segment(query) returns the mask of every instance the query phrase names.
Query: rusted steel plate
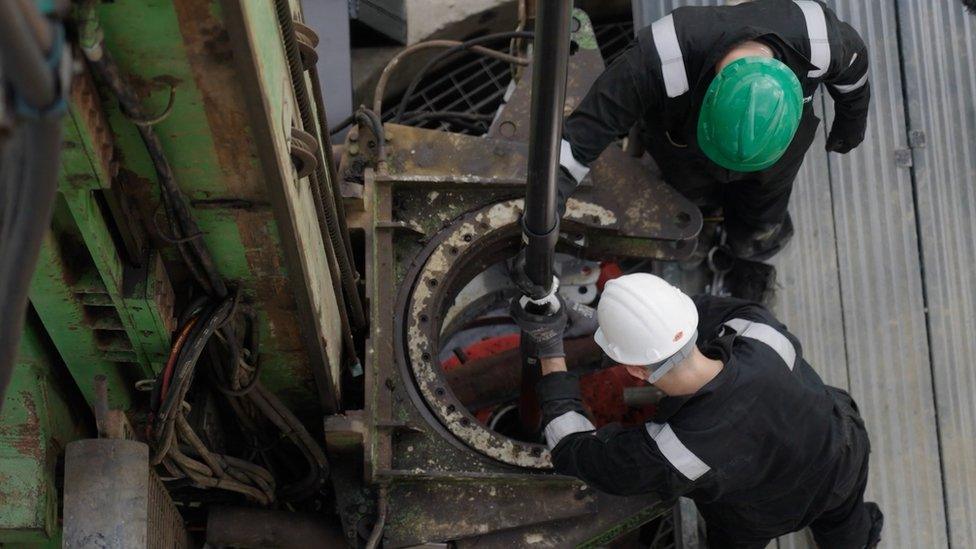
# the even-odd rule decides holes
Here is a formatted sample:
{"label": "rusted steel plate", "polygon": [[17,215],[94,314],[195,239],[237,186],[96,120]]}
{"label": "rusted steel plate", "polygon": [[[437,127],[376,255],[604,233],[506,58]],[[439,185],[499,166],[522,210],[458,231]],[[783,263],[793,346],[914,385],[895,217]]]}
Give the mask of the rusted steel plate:
{"label": "rusted steel plate", "polygon": [[[576,32],[573,38],[580,47],[569,59],[564,115],[569,115],[576,107],[604,69],[604,62],[594,39],[590,41],[585,38],[581,39],[585,32]],[[509,100],[505,104],[503,110],[493,122],[488,133],[489,137],[524,142],[528,142],[529,136],[530,105],[532,70],[531,65],[524,69],[517,85]],[[588,26],[590,21],[578,11],[573,14],[577,24]],[[592,28],[588,35],[592,36]]]}
{"label": "rusted steel plate", "polygon": [[389,513],[385,534],[385,546],[400,547],[429,542],[456,540],[506,529],[516,525],[538,525],[562,519],[574,518],[584,522],[589,520],[595,510],[593,491],[578,483],[549,484],[540,482],[532,485],[486,481],[463,484],[438,482],[400,483],[391,486],[389,494]]}
{"label": "rusted steel plate", "polygon": [[[395,137],[388,152],[389,173],[376,176],[378,181],[394,183],[398,186],[437,189],[521,188],[525,183],[527,160],[527,145],[519,142],[475,137],[396,125],[387,125],[387,132]],[[697,207],[655,175],[636,158],[631,157],[615,146],[610,146],[593,165],[589,177],[593,184],[582,184],[572,196],[584,202],[594,203],[614,213],[615,223],[600,226],[624,237],[665,240],[684,240],[694,238],[702,228],[702,216]],[[583,218],[583,224],[594,226]]]}

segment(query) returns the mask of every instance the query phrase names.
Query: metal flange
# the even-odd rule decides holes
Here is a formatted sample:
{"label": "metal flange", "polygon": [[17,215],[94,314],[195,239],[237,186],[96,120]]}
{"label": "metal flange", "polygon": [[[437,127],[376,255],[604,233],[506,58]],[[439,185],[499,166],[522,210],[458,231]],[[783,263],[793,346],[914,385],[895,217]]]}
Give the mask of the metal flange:
{"label": "metal flange", "polygon": [[[396,320],[396,346],[401,367],[413,382],[412,396],[421,410],[429,410],[443,429],[441,433],[484,455],[510,465],[534,469],[550,469],[551,463],[548,450],[542,445],[515,440],[488,429],[471,414],[454,394],[438,360],[442,319],[459,291],[475,276],[489,266],[514,254],[517,249],[520,231],[518,222],[523,206],[521,198],[496,203],[466,215],[436,235],[421,253],[408,275],[403,288],[409,288],[409,294],[402,296]],[[615,214],[599,205],[570,198],[565,219],[597,227],[608,227],[617,222]]]}

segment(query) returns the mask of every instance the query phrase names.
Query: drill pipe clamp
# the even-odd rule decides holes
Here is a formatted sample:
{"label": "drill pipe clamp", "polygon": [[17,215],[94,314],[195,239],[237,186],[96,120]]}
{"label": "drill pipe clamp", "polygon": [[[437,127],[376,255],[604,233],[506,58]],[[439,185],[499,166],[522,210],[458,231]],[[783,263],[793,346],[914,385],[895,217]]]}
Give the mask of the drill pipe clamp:
{"label": "drill pipe clamp", "polygon": [[532,302],[542,304],[549,303],[550,298],[555,294],[558,288],[558,279],[553,275],[553,282],[547,287],[537,284],[526,273],[527,258],[530,253],[535,254],[552,256],[559,237],[559,223],[545,234],[537,234],[528,229],[525,224],[524,214],[519,221],[522,231],[523,247],[515,258],[513,268],[513,280],[523,295],[528,297]]}

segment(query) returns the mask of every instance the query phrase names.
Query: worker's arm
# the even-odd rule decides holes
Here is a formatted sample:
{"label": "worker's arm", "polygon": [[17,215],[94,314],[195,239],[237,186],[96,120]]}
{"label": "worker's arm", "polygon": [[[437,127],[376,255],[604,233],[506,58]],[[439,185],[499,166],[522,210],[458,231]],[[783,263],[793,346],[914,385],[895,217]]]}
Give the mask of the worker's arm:
{"label": "worker's arm", "polygon": [[581,400],[577,376],[566,372],[564,359],[559,358],[542,360],[543,375],[538,391],[542,404],[546,439],[551,451],[554,468],[558,473],[579,478],[600,491],[617,495],[655,493],[665,500],[672,499],[687,492],[694,483],[670,465],[644,426],[626,428],[616,424],[596,430],[587,416]]}
{"label": "worker's arm", "polygon": [[842,54],[832,59],[831,68],[825,77],[827,89],[834,101],[834,118],[826,145],[828,151],[847,153],[863,141],[866,129],[871,92],[870,88],[868,50],[858,33],[848,24],[838,20],[835,27],[840,39]]}
{"label": "worker's arm", "polygon": [[641,46],[639,42],[618,57],[597,79],[575,110],[564,122],[560,154],[560,172],[558,180],[558,205],[560,218],[565,211],[566,201],[588,172],[590,164],[614,141],[627,135],[653,101],[651,88],[648,81],[645,57]]}

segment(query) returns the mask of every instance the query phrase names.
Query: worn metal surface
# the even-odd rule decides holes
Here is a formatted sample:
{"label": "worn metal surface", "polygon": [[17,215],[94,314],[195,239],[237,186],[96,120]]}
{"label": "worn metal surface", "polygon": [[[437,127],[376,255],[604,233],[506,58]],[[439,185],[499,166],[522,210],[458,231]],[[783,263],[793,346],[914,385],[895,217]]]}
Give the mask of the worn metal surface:
{"label": "worn metal surface", "polygon": [[146,445],[135,441],[87,439],[73,442],[67,446],[65,459],[64,530],[64,548],[102,547],[111,548],[148,547],[149,450]]}
{"label": "worn metal surface", "polygon": [[[393,137],[388,148],[389,173],[378,176],[379,180],[393,182],[405,186],[434,190],[491,188],[512,190],[514,194],[521,192],[526,176],[526,149],[524,143],[501,139],[487,139],[387,124],[387,135]],[[601,222],[598,227],[606,230],[610,236],[681,241],[693,239],[702,228],[702,217],[697,207],[647,170],[645,166],[616,147],[609,147],[594,163],[590,172],[591,184],[581,185],[573,196],[583,201],[599,204],[614,212],[615,220],[608,224]],[[352,159],[345,157],[343,166],[353,165]]]}
{"label": "worn metal surface", "polygon": [[[440,319],[456,292],[482,267],[514,254],[518,237],[518,218],[525,179],[526,145],[506,139],[475,138],[390,124],[386,126],[387,162],[375,173],[364,160],[370,147],[361,135],[349,141],[340,164],[345,180],[364,184],[358,225],[365,227],[367,289],[372,318],[366,358],[366,404],[361,435],[356,426],[333,420],[329,437],[335,447],[363,444],[365,481],[387,483],[391,513],[386,530],[387,540],[442,541],[462,536],[485,535],[546,519],[540,503],[579,484],[574,480],[545,473],[546,453],[542,446],[512,440],[483,428],[454,396],[437,361]],[[644,174],[630,176],[631,166],[611,156],[603,178],[622,181],[624,189],[586,184],[570,202],[564,229],[567,247],[579,242],[605,253],[613,243],[634,254],[673,259],[691,252],[701,221],[696,208]],[[564,545],[597,537],[605,541],[661,513],[655,497],[631,499],[601,498],[581,528],[567,528],[560,523],[528,532],[530,542],[539,533],[565,529],[551,538]],[[470,527],[453,535],[443,524],[445,511],[479,503],[490,506],[488,515],[464,514]],[[626,207],[620,195],[648,198],[647,209]],[[344,514],[347,529],[361,520],[369,506]],[[430,501],[460,502],[436,510]],[[343,493],[361,494],[362,489],[353,487]],[[595,52],[595,43],[582,45]],[[688,218],[675,219],[686,210]]]}
{"label": "worn metal surface", "polygon": [[930,348],[950,545],[959,548],[976,546],[976,401],[971,397],[976,390],[976,373],[970,360],[976,353],[976,239],[976,116],[973,100],[976,90],[972,67],[976,66],[976,18],[955,0],[921,2],[897,1],[908,123],[908,143],[912,148],[913,171],[917,202],[918,227],[921,241]]}
{"label": "worn metal surface", "polygon": [[342,547],[345,543],[342,531],[325,522],[325,517],[286,511],[246,508],[241,507],[216,507],[208,512],[206,535],[207,543],[217,547],[263,548],[270,547],[285,549],[324,549]]}
{"label": "worn metal surface", "polygon": [[54,229],[44,238],[31,288],[31,302],[48,331],[52,341],[82,393],[88,402],[94,402],[93,383],[95,375],[104,375],[108,381],[110,406],[128,410],[133,402],[132,382],[144,372],[135,363],[136,359],[128,339],[97,334],[95,327],[109,328],[109,334],[117,334],[121,325],[116,308],[91,265],[78,261],[77,252],[84,260],[85,250],[78,236],[58,229],[59,219],[67,216],[63,206],[55,210]]}
{"label": "worn metal surface", "polygon": [[[604,62],[597,44],[592,25],[588,16],[580,10],[573,10],[573,32],[571,38],[577,47],[570,57],[565,96],[564,114],[568,115],[579,103],[604,68]],[[524,68],[519,81],[511,95],[504,104],[503,110],[492,123],[488,133],[488,137],[524,142],[529,140],[530,103],[532,92],[531,80],[534,73],[531,65]]]}
{"label": "worn metal surface", "polygon": [[108,549],[126,549],[140,547],[151,549],[183,549],[191,545],[181,517],[161,482],[150,469],[148,446],[137,441],[116,439],[83,439],[68,444],[65,457],[64,520],[63,547],[67,549],[98,547]]}
{"label": "worn metal surface", "polygon": [[59,492],[56,485],[57,462],[65,444],[86,435],[86,415],[76,408],[83,403],[76,388],[66,383],[67,372],[44,338],[43,329],[37,319],[29,315],[20,344],[19,352],[0,418],[0,543],[5,546],[19,543],[54,544],[59,531]]}
{"label": "worn metal surface", "polygon": [[[117,244],[123,224],[119,219],[110,217],[110,209],[105,208],[104,192],[112,187],[112,175],[116,170],[113,142],[93,85],[87,74],[81,74],[72,90],[70,116],[66,119],[59,195],[52,232],[45,239],[43,258],[33,280],[31,295],[34,306],[80,386],[87,389],[94,374],[91,369],[97,362],[87,353],[72,352],[81,340],[91,339],[100,358],[119,364],[108,368],[119,370],[109,377],[114,395],[122,395],[130,389],[120,382],[119,375],[147,376],[161,368],[169,348],[169,334],[172,327],[172,290],[157,253],[144,249],[141,257],[133,258]],[[73,333],[69,326],[90,333]]]}
{"label": "worn metal surface", "polygon": [[[396,330],[396,349],[403,352],[417,389],[443,425],[455,436],[476,450],[502,462],[524,467],[541,468],[549,467],[548,453],[542,446],[515,441],[485,428],[468,411],[451,389],[438,360],[441,321],[456,293],[476,275],[495,262],[513,254],[518,237],[518,220],[522,210],[522,200],[516,199],[495,204],[468,215],[438,235],[421,255],[400,290],[410,294],[402,314],[402,330]],[[599,224],[615,222],[614,214],[598,205],[571,199],[567,206],[566,220]]]}
{"label": "worn metal surface", "polygon": [[[177,90],[173,111],[155,127],[181,189],[187,196],[222,277],[240,282],[258,313],[261,329],[262,381],[291,405],[310,411],[317,397],[310,364],[310,352],[301,335],[295,295],[291,286],[293,272],[286,273],[283,240],[273,214],[261,164],[230,39],[224,13],[218,1],[143,2],[138,0],[98,3],[98,13],[110,51],[142,99],[146,112],[159,113],[165,106],[171,85]],[[151,228],[157,202],[154,171],[134,126],[121,115],[114,101],[103,102],[119,154],[119,179],[134,203],[137,215]],[[257,19],[250,31],[267,42],[260,50],[260,58],[270,74],[280,74],[285,62],[275,21],[271,17]],[[264,92],[270,100],[269,115],[282,123],[287,105],[285,80],[275,79],[265,83]],[[182,270],[175,255],[166,255],[168,269],[179,287]],[[166,244],[153,233],[151,243],[164,250]]]}
{"label": "worn metal surface", "polygon": [[[538,486],[508,483],[487,480],[479,486],[459,487],[455,484],[439,482],[405,483],[393,484],[389,494],[390,502],[386,543],[393,547],[408,546],[428,542],[459,540],[499,529],[501,525],[531,525],[575,517],[579,520],[588,520],[596,510],[594,492],[579,484],[559,484],[547,486],[544,491],[538,491]],[[525,497],[530,489],[536,497]]]}
{"label": "worn metal surface", "polygon": [[649,505],[647,501],[642,501],[640,496],[628,497],[615,497],[588,490],[597,508],[615,508],[618,513],[597,513],[581,518],[573,518],[547,523],[517,527],[460,540],[457,544],[458,549],[488,548],[499,549],[514,547],[562,548],[566,547],[597,548],[613,546],[612,542],[622,535],[632,531],[667,511],[670,506],[666,504]]}
{"label": "worn metal surface", "polygon": [[829,166],[834,204],[844,325],[852,394],[858,402],[871,437],[873,457],[866,498],[877,500],[889,518],[885,526],[885,543],[898,547],[945,547],[947,534],[929,350],[927,342],[924,295],[910,170],[900,160],[909,147],[902,90],[895,4],[887,2],[836,1],[831,3],[839,16],[861,32],[871,54],[870,78],[873,94],[865,143],[846,156],[831,155]]}
{"label": "worn metal surface", "polygon": [[237,49],[238,70],[247,90],[248,118],[265,175],[266,192],[272,201],[277,229],[281,237],[281,249],[290,268],[288,282],[294,293],[300,327],[296,326],[296,334],[300,333],[311,364],[318,396],[326,410],[336,411],[340,403],[339,383],[342,349],[337,297],[338,287],[334,286],[324,240],[318,224],[318,211],[312,189],[298,180],[289,158],[288,138],[298,115],[274,11],[270,4],[225,1],[223,5]]}

